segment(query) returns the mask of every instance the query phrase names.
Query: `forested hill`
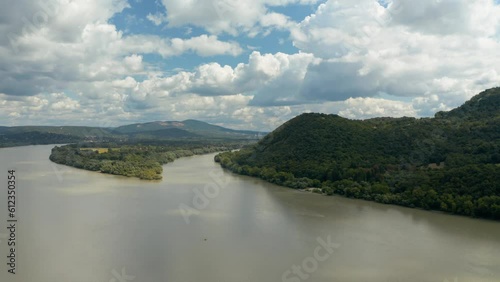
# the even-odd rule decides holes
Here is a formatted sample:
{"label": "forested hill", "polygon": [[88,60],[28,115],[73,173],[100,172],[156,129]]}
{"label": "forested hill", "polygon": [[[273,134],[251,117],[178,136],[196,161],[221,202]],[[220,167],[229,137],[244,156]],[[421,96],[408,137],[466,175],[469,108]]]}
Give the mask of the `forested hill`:
{"label": "forested hill", "polygon": [[462,106],[449,112],[440,112],[433,118],[380,118],[365,120],[349,120],[336,115],[316,114],[303,114],[287,122],[256,144],[237,152],[220,154],[215,158],[225,167],[237,173],[259,177],[274,183],[295,188],[317,187],[329,195],[336,193],[352,197],[392,204],[438,210],[465,215],[500,219],[500,88],[494,88],[477,95]]}

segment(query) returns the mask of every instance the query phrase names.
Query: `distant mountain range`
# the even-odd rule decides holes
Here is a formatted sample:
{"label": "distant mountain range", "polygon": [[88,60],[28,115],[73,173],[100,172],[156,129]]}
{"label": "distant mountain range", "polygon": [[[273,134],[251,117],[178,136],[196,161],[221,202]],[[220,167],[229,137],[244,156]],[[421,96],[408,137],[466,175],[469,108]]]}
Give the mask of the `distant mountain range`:
{"label": "distant mountain range", "polygon": [[169,131],[173,129],[178,133],[182,131],[200,136],[223,138],[227,137],[246,138],[250,137],[255,138],[264,134],[261,132],[230,129],[196,120],[186,120],[181,122],[175,121],[155,122],[126,125],[113,129],[113,132],[123,134],[135,134],[139,133],[144,134],[144,133],[161,132],[166,130]]}
{"label": "distant mountain range", "polygon": [[132,124],[113,128],[90,127],[76,126],[20,126],[10,127],[0,126],[0,147],[4,147],[25,145],[71,143],[87,141],[91,142],[95,141],[104,142],[126,141],[149,140],[164,140],[180,139],[184,140],[188,139],[193,140],[218,139],[245,140],[257,140],[267,134],[262,132],[242,130],[235,130],[214,125],[204,122],[196,120],[187,120],[183,121],[162,121]]}

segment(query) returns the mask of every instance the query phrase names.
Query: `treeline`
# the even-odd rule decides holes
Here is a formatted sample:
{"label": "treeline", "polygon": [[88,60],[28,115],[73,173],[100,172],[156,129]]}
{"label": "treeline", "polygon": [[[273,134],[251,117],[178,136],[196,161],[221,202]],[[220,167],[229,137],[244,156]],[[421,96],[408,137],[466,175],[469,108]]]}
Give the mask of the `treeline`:
{"label": "treeline", "polygon": [[275,184],[296,189],[303,189],[311,187],[320,188],[324,194],[329,195],[337,194],[352,198],[368,200],[386,204],[394,204],[408,207],[442,211],[455,214],[496,219],[500,219],[500,190],[500,167],[496,165],[470,165],[456,169],[421,169],[417,171],[404,170],[388,171],[378,176],[382,181],[375,181],[376,176],[370,180],[365,179],[366,172],[361,171],[353,173],[350,177],[339,180],[322,180],[306,177],[295,177],[291,172],[278,171],[273,167],[254,167],[247,165],[240,165],[237,160],[242,152],[222,153],[215,157],[215,162],[220,162],[223,167],[239,174],[257,177]]}
{"label": "treeline", "polygon": [[39,132],[23,132],[19,133],[9,134],[0,133],[0,148],[5,147],[23,146],[32,145],[62,144],[66,143],[79,142],[80,138],[73,136],[53,133]]}
{"label": "treeline", "polygon": [[53,148],[50,156],[50,160],[56,163],[92,171],[97,171],[105,173],[130,177],[135,177],[146,180],[158,180],[162,179],[162,165],[173,161],[178,158],[209,153],[225,151],[240,148],[241,144],[237,143],[215,144],[200,145],[198,144],[190,144],[178,145],[175,141],[174,144],[151,146],[153,145],[119,145],[112,143],[105,144],[87,143],[62,146],[57,146]]}
{"label": "treeline", "polygon": [[448,113],[438,113],[435,118],[416,119],[412,118],[380,118],[361,121],[345,119],[335,115],[315,114],[304,114],[289,121],[267,136],[256,145],[249,146],[237,152],[219,154],[215,159],[224,167],[236,173],[258,177],[276,184],[298,189],[318,187],[327,195],[336,194],[383,203],[441,211],[469,216],[500,219],[500,87],[481,93],[463,106]]}

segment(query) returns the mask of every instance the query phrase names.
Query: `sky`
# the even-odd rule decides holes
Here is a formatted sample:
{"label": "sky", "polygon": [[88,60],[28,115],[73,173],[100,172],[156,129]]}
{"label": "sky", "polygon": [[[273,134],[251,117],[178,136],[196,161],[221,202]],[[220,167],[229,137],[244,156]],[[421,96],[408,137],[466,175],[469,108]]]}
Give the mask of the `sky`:
{"label": "sky", "polygon": [[176,0],[19,0],[11,2],[0,10],[0,125],[83,125],[108,127],[140,122],[196,119],[236,129],[270,131],[289,119],[306,112],[319,112],[357,119],[387,116],[429,117],[440,111],[455,108],[483,90],[500,85],[500,0]]}

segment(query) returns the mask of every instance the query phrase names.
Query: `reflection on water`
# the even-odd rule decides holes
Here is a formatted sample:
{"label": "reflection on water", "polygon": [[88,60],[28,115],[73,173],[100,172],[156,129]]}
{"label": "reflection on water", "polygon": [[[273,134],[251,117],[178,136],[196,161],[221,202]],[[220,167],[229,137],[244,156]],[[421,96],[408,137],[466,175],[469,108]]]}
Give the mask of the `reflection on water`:
{"label": "reflection on water", "polygon": [[[6,229],[6,170],[15,168],[18,176],[18,275],[10,275],[4,262],[0,263],[0,281],[29,282],[106,282],[110,281],[229,282],[280,282],[285,271],[300,267],[308,279],[301,279],[299,274],[288,275],[289,281],[305,281],[442,282],[446,281],[473,282],[500,281],[500,223],[416,210],[336,197],[325,197],[275,186],[253,178],[238,176],[223,171],[212,161],[213,155],[192,157],[178,160],[164,167],[164,181],[149,182],[85,171],[53,164],[47,159],[52,146],[30,146],[32,147],[0,149],[0,215],[1,235]],[[303,267],[308,258],[313,258],[319,239],[328,237],[339,246],[325,261],[318,261],[314,271],[308,272]],[[192,201],[204,191],[205,186],[215,183],[213,172],[223,175],[224,185],[198,211]],[[8,247],[0,235],[0,257],[5,261]],[[181,204],[192,209],[187,225]]]}

